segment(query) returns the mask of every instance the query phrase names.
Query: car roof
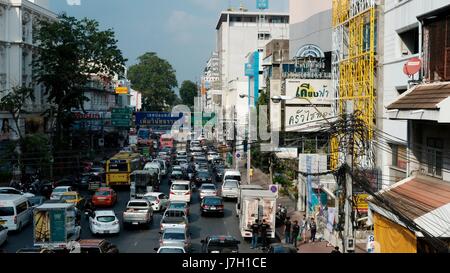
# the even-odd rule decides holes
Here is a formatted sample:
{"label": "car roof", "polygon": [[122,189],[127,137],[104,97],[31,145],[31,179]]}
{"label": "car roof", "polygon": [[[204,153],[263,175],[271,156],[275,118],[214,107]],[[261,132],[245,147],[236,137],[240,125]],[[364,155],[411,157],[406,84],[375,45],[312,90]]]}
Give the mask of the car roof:
{"label": "car roof", "polygon": [[26,197],[22,195],[12,194],[0,194],[0,202],[3,201],[15,201],[19,199],[26,199],[24,200],[28,199]]}
{"label": "car roof", "polygon": [[19,190],[16,189],[12,187],[0,187],[0,190],[5,189],[10,190],[11,189],[19,191]]}
{"label": "car roof", "polygon": [[147,196],[159,196],[161,194],[165,194],[161,192],[148,192],[150,193],[146,193],[144,196],[144,197]]}
{"label": "car roof", "polygon": [[114,215],[115,217],[115,212],[112,210],[97,210],[99,211],[95,211],[96,216],[112,216]]}
{"label": "car roof", "polygon": [[70,186],[59,186],[54,189],[68,189],[72,187]]}
{"label": "car roof", "polygon": [[211,183],[204,183],[204,185],[203,183],[201,187],[207,186],[211,186],[216,187],[216,185]]}
{"label": "car roof", "polygon": [[165,228],[164,231],[164,233],[186,233],[186,229],[184,228]]}
{"label": "car roof", "polygon": [[180,180],[176,180],[172,182],[172,185],[177,184],[185,184],[190,185],[191,182],[190,181]]}

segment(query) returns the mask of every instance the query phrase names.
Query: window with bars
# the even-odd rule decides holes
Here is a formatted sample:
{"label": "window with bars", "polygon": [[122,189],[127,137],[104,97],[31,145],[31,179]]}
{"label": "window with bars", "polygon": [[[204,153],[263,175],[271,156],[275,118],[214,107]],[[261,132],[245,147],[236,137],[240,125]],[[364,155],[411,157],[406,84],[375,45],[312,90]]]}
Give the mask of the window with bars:
{"label": "window with bars", "polygon": [[443,154],[444,144],[443,139],[439,138],[427,138],[427,147],[426,151],[427,165],[427,173],[434,176],[438,177],[442,177],[443,159]]}

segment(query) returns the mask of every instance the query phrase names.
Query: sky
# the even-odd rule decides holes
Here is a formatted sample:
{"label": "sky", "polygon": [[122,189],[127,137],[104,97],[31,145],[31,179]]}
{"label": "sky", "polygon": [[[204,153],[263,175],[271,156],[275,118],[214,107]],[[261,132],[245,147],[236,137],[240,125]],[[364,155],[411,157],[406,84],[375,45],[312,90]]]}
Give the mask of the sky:
{"label": "sky", "polygon": [[[160,57],[169,61],[177,72],[177,78],[179,83],[186,80],[198,81],[209,57],[216,47],[216,32],[215,28],[221,11],[227,9],[230,5],[235,8],[239,7],[241,1],[237,0],[50,0],[50,9],[57,13],[65,12],[69,15],[79,18],[87,17],[98,21],[103,29],[111,28],[115,31],[119,46],[128,61],[128,65],[136,64],[136,58],[146,52],[156,52]],[[275,12],[288,12],[288,0],[271,0],[268,9]],[[250,10],[256,10],[256,0],[243,0],[244,6]]]}

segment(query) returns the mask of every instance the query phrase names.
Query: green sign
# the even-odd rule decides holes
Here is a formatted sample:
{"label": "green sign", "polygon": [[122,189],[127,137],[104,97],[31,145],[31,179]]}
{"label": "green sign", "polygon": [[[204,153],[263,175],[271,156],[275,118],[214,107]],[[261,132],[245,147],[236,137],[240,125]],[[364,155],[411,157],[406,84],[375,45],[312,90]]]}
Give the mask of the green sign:
{"label": "green sign", "polygon": [[142,151],[143,155],[147,157],[151,156],[150,155],[150,151],[149,147],[144,147]]}
{"label": "green sign", "polygon": [[112,120],[112,126],[117,127],[130,127],[131,125],[131,123],[129,119],[115,119],[117,120]]}
{"label": "green sign", "polygon": [[124,113],[126,114],[118,113],[112,113],[111,117],[113,120],[122,119],[131,119],[131,114]]}
{"label": "green sign", "polygon": [[131,108],[113,108],[112,110],[112,114],[127,114],[131,115],[133,111]]}
{"label": "green sign", "polygon": [[53,210],[49,212],[50,216],[50,220],[51,242],[65,242],[66,240],[66,219],[65,210]]}
{"label": "green sign", "polygon": [[194,115],[191,116],[191,124],[193,124],[193,126],[200,126],[204,127],[206,124],[212,120],[213,120],[212,124],[214,125],[216,124],[215,113],[212,113],[210,117],[206,116],[204,116],[202,117],[202,121],[199,120],[201,119]]}

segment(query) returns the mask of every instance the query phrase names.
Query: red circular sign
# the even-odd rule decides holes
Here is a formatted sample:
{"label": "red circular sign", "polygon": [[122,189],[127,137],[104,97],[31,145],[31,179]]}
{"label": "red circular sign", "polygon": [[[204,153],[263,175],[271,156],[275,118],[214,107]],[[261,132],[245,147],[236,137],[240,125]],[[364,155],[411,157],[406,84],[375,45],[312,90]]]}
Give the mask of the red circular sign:
{"label": "red circular sign", "polygon": [[422,64],[422,62],[420,58],[414,57],[407,61],[404,66],[403,71],[406,75],[411,76],[419,72],[421,68]]}

